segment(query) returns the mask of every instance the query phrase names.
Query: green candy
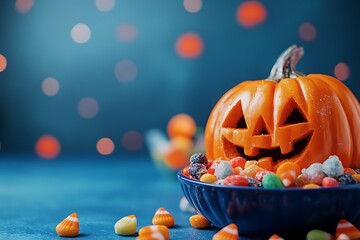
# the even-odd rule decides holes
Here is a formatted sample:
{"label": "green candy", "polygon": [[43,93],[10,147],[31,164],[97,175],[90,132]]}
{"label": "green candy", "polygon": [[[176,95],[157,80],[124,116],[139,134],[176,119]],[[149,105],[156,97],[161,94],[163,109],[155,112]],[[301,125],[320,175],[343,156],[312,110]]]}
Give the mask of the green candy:
{"label": "green candy", "polygon": [[312,230],[307,233],[307,235],[306,239],[309,240],[329,240],[333,239],[332,235],[324,231],[316,229]]}
{"label": "green candy", "polygon": [[284,186],[281,180],[277,175],[272,173],[267,173],[263,178],[262,183],[264,188],[284,188]]}

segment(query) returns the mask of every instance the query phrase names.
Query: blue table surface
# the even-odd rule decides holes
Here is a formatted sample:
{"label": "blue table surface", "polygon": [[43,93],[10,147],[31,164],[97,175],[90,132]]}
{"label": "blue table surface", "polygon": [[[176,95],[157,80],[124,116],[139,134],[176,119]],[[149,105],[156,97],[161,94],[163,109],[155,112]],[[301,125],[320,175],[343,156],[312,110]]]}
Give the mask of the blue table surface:
{"label": "blue table surface", "polygon": [[148,156],[125,157],[60,157],[54,160],[42,160],[30,157],[0,156],[0,239],[31,239],[61,239],[55,232],[56,225],[71,213],[75,212],[79,215],[80,229],[79,239],[136,239],[136,236],[125,237],[116,235],[114,231],[114,224],[121,218],[131,214],[136,214],[138,225],[138,231],[142,227],[150,225],[153,216],[157,209],[162,207],[169,211],[175,218],[175,227],[169,229],[172,240],[178,239],[209,240],[219,229],[214,228],[202,230],[192,228],[188,219],[192,214],[181,211],[179,207],[180,200],[183,195],[180,185],[175,176],[173,178],[162,175]]}

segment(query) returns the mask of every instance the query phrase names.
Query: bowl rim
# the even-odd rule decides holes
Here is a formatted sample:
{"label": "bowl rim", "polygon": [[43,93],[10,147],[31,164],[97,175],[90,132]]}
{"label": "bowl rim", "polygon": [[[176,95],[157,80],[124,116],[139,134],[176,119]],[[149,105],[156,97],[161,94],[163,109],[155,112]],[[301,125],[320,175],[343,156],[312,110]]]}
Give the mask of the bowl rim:
{"label": "bowl rim", "polygon": [[290,188],[264,188],[260,187],[242,186],[233,186],[223,185],[211,183],[202,182],[198,180],[190,178],[186,176],[182,173],[182,169],[176,173],[178,174],[177,175],[178,179],[193,185],[196,185],[206,187],[210,187],[215,189],[228,190],[242,190],[247,191],[245,190],[254,191],[279,192],[295,192],[326,191],[351,190],[360,189],[360,183],[354,184],[342,185],[329,187],[311,188],[294,188],[296,187]]}

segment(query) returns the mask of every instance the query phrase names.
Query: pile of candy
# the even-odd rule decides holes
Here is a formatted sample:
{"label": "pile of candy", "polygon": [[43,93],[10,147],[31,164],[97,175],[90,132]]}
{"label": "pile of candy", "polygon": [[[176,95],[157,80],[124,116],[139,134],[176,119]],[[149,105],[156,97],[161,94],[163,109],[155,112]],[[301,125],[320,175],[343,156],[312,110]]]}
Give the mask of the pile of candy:
{"label": "pile of candy", "polygon": [[190,161],[190,165],[186,167],[182,170],[183,175],[193,179],[199,180],[203,182],[234,186],[245,186],[269,188],[289,188],[293,187],[310,188],[327,187],[351,184],[355,184],[360,182],[360,169],[344,168],[339,158],[334,155],[331,156],[322,163],[313,163],[307,168],[301,169],[296,163],[289,161],[284,161],[274,170],[271,158],[264,158],[257,161],[248,161],[241,157],[237,157],[230,160],[208,160],[204,154],[200,153],[196,153],[191,156]]}

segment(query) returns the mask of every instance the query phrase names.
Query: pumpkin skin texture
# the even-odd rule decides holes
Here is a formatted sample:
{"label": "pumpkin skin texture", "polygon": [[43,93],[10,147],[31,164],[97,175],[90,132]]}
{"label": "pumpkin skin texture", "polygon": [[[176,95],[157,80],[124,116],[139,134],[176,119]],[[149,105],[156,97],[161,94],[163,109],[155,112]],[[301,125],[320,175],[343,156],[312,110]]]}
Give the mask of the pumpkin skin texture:
{"label": "pumpkin skin texture", "polygon": [[360,111],[359,102],[348,88],[340,81],[330,76],[318,74],[311,74],[306,76],[296,75],[275,80],[268,79],[262,80],[245,81],[231,89],[220,98],[209,116],[205,131],[205,143],[207,158],[212,159],[229,159],[240,156],[248,160],[258,160],[264,157],[272,157],[275,169],[283,161],[291,161],[297,163],[301,168],[305,168],[314,163],[322,163],[331,155],[337,155],[342,162],[344,167],[360,168]]}

